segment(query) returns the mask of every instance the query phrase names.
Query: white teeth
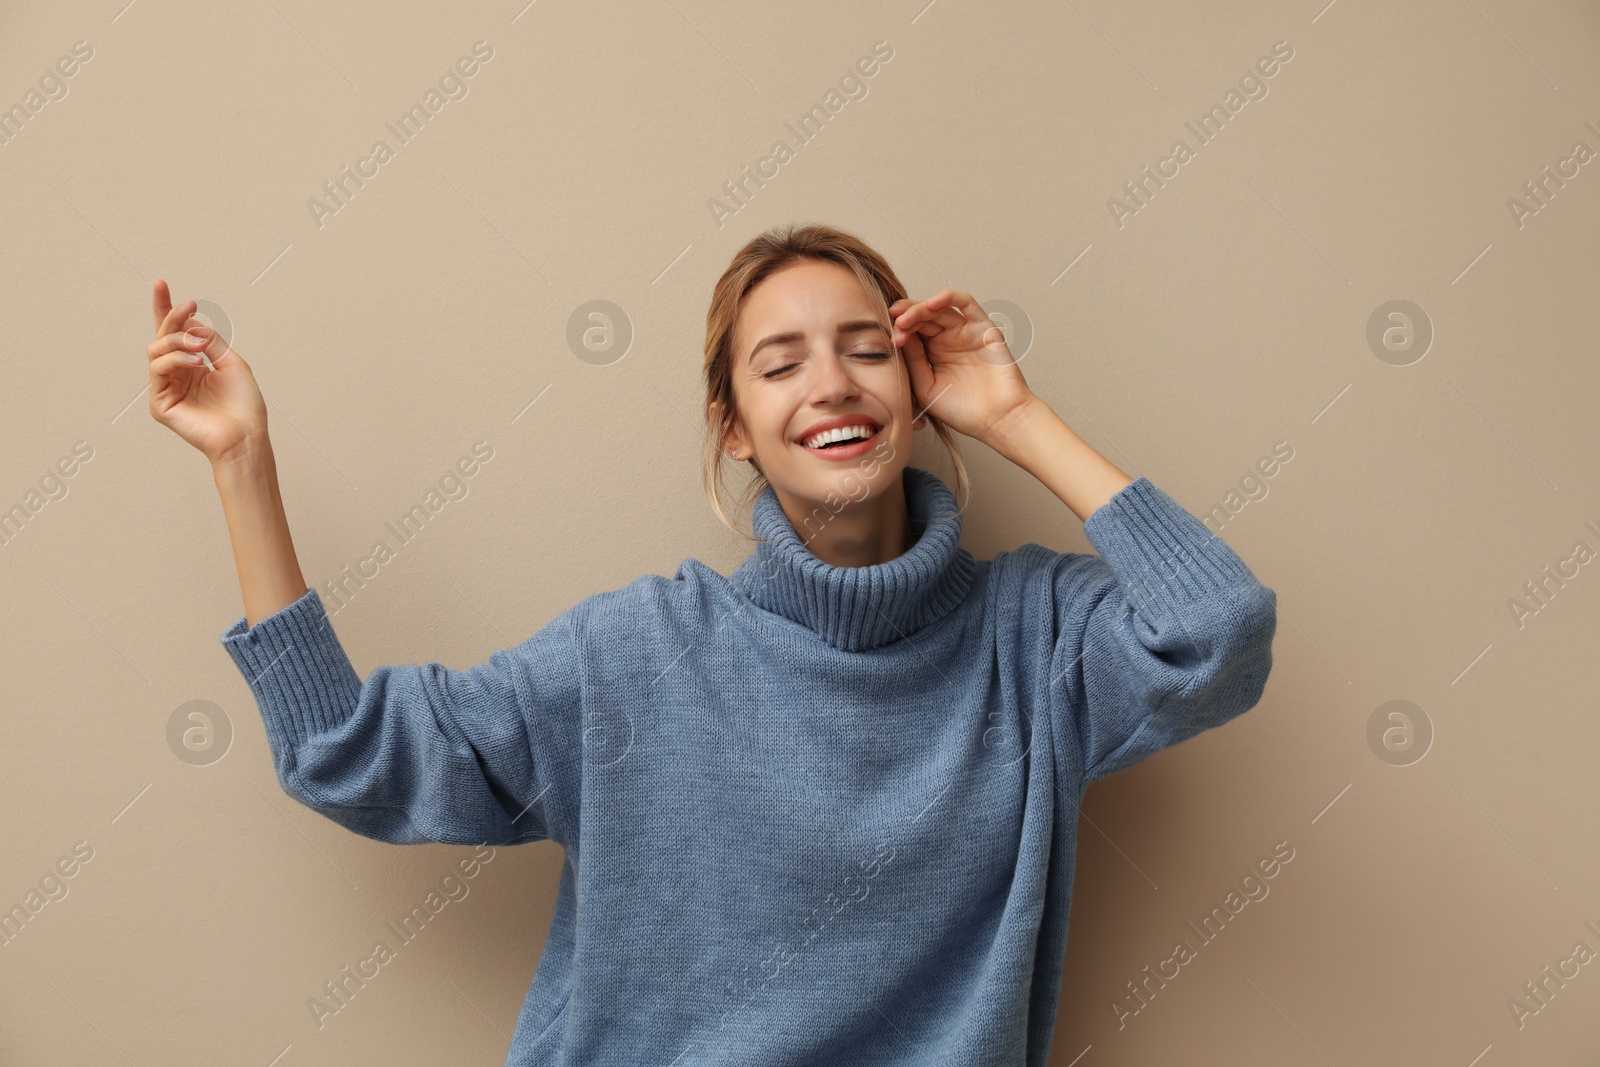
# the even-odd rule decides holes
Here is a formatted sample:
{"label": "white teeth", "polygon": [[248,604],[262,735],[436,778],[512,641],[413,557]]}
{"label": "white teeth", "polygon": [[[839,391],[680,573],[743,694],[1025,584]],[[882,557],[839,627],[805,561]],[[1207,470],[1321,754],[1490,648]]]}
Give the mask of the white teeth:
{"label": "white teeth", "polygon": [[820,433],[803,441],[804,447],[817,448],[830,443],[858,438],[863,439],[870,438],[876,431],[869,425],[858,425],[842,427]]}

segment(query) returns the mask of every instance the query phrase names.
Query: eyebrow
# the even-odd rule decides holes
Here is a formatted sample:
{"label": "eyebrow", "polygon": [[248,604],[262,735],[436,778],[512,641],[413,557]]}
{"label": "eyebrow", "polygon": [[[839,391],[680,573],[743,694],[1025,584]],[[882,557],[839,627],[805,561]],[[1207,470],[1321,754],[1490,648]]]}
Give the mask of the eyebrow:
{"label": "eyebrow", "polygon": [[[787,343],[804,339],[805,335],[802,331],[790,331],[769,336],[756,343],[748,357],[748,362],[753,363],[758,353],[766,346]],[[872,319],[860,319],[840,323],[836,330],[837,336],[842,337],[851,334],[869,331],[884,332],[882,324]]]}

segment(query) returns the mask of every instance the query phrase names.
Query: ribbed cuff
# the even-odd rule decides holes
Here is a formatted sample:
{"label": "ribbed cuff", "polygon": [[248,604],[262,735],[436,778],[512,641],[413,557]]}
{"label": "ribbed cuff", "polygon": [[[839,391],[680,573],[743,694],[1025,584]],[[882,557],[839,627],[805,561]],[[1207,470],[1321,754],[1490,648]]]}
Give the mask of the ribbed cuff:
{"label": "ribbed cuff", "polygon": [[362,684],[338,639],[316,590],[310,587],[298,600],[250,626],[243,615],[222,633],[221,642],[252,689],[265,722],[269,743],[275,752],[283,753],[312,736],[333,730],[355,712]]}
{"label": "ribbed cuff", "polygon": [[1083,524],[1084,532],[1119,580],[1125,595],[1136,610],[1183,606],[1231,593],[1255,594],[1260,584],[1238,555],[1200,521],[1142,475],[1118,491]]}

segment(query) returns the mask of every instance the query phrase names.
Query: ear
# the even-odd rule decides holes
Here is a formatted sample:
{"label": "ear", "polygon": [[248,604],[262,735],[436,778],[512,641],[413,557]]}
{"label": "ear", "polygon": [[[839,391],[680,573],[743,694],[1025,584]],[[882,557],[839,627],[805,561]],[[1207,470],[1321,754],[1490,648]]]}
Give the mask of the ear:
{"label": "ear", "polygon": [[[730,458],[745,460],[751,459],[752,451],[748,445],[741,428],[736,421],[723,435],[718,449]],[[708,406],[710,424],[714,427],[718,424],[719,414],[719,404],[713,400]],[[734,452],[741,453],[738,457],[733,457]]]}

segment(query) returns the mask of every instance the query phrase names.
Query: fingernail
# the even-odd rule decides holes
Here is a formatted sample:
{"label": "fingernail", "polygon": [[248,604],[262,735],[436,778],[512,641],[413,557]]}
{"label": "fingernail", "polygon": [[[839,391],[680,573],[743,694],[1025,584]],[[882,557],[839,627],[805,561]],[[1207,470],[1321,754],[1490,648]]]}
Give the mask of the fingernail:
{"label": "fingernail", "polygon": [[198,334],[191,332],[185,332],[185,343],[190,345],[203,346],[206,342],[206,338]]}
{"label": "fingernail", "polygon": [[180,355],[183,362],[199,365],[205,361],[205,356],[203,352],[185,352]]}

